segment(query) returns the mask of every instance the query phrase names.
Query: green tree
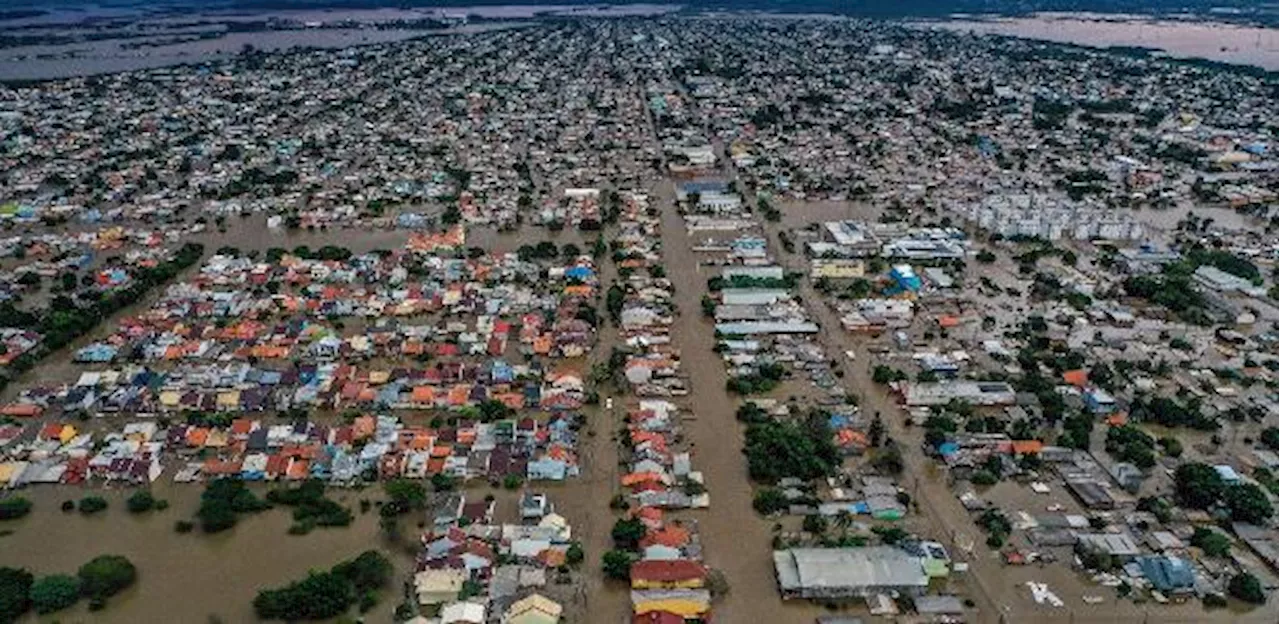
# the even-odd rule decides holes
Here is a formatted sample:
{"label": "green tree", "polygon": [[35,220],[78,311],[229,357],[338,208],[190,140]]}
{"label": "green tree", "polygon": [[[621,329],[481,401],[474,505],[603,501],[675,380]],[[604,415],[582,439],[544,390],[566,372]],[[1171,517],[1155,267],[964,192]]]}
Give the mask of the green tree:
{"label": "green tree", "polygon": [[313,572],[304,579],[278,589],[267,589],[260,591],[253,601],[253,608],[260,619],[300,620],[320,620],[332,618],[345,612],[356,599],[355,589],[347,579],[331,572]]}
{"label": "green tree", "polygon": [[1191,539],[1191,545],[1198,547],[1207,555],[1215,557],[1224,557],[1229,554],[1231,542],[1229,538],[1217,531],[1203,527],[1197,527]]}
{"label": "green tree", "polygon": [[349,581],[355,588],[357,592],[362,594],[369,591],[383,588],[389,583],[394,571],[392,564],[389,559],[377,551],[369,550],[362,553],[354,559],[342,562],[333,567],[333,573]]}
{"label": "green tree", "polygon": [[569,565],[574,566],[581,564],[585,557],[584,551],[580,543],[574,542],[569,545],[566,551],[566,561]]}
{"label": "green tree", "polygon": [[1260,605],[1266,603],[1266,595],[1259,580],[1252,574],[1245,571],[1234,576],[1229,580],[1227,590],[1229,595],[1247,603]]}
{"label": "green tree", "polygon": [[827,529],[828,522],[823,516],[815,514],[806,515],[802,523],[803,530],[812,534],[819,535],[823,534]]}
{"label": "green tree", "polygon": [[622,580],[626,580],[630,578],[630,569],[636,558],[636,554],[622,550],[610,550],[603,554],[602,559],[602,568],[607,578]]}
{"label": "green tree", "polygon": [[1209,507],[1219,500],[1224,493],[1225,485],[1221,477],[1212,467],[1202,463],[1191,462],[1180,465],[1175,471],[1174,476],[1175,494],[1180,504],[1187,507],[1197,509],[1204,509]]}
{"label": "green tree", "polygon": [[1223,498],[1233,520],[1255,524],[1268,524],[1274,515],[1274,509],[1269,499],[1260,487],[1252,483],[1241,483],[1226,488]]}
{"label": "green tree", "polygon": [[753,500],[753,508],[759,513],[763,515],[767,515],[787,509],[789,503],[781,490],[771,487],[765,487],[759,489],[755,494]]}
{"label": "green tree", "polygon": [[33,575],[25,569],[6,567],[0,567],[0,624],[12,624],[31,607],[30,591],[34,581]]}
{"label": "green tree", "polygon": [[819,478],[830,474],[839,464],[840,458],[824,420],[820,414],[802,426],[790,421],[771,421],[749,425],[746,432],[744,452],[747,456],[749,473],[752,479],[762,483],[773,483],[782,478],[791,477],[807,480]]}
{"label": "green tree", "polygon": [[118,555],[100,555],[81,566],[77,573],[81,583],[81,590],[84,595],[92,600],[101,601],[119,592],[133,584],[138,576],[135,566],[126,558]]}
{"label": "green tree", "polygon": [[0,500],[0,520],[7,520],[19,518],[28,514],[32,508],[32,504],[28,499],[21,497],[10,497]]}
{"label": "green tree", "polygon": [[611,536],[616,546],[622,549],[633,550],[638,547],[640,541],[645,535],[646,529],[643,523],[637,518],[618,519],[611,531]]}
{"label": "green tree", "polygon": [[152,494],[147,490],[138,490],[127,499],[126,504],[127,509],[132,513],[140,513],[148,511],[154,508],[156,502]]}
{"label": "green tree", "polygon": [[412,509],[420,509],[425,506],[427,495],[425,487],[421,482],[402,478],[397,478],[385,482],[383,486],[384,490],[391,502],[405,510]]}
{"label": "green tree", "polygon": [[64,609],[76,603],[81,595],[80,581],[74,577],[62,573],[43,577],[35,581],[31,587],[30,594],[31,603],[37,612],[43,614],[50,613]]}
{"label": "green tree", "polygon": [[1272,449],[1280,448],[1280,428],[1273,426],[1271,426],[1264,429],[1260,435],[1260,439],[1267,448]]}
{"label": "green tree", "polygon": [[78,508],[81,513],[87,515],[91,515],[107,509],[108,503],[105,499],[99,496],[89,496],[81,499],[78,504]]}

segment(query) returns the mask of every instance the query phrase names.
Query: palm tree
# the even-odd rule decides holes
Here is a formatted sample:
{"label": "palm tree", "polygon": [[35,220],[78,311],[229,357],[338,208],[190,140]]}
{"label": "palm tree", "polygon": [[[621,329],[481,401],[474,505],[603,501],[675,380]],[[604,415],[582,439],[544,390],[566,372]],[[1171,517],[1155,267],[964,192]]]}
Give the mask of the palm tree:
{"label": "palm tree", "polygon": [[848,529],[853,525],[853,515],[847,510],[841,510],[836,515],[833,523],[835,528],[839,530],[841,537],[841,541],[844,541],[847,536]]}

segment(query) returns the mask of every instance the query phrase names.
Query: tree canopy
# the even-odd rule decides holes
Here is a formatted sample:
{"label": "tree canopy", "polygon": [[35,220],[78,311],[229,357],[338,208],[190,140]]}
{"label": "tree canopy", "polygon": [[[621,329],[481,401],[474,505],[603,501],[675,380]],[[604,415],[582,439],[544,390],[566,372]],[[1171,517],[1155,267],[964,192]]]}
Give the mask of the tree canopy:
{"label": "tree canopy", "polygon": [[130,586],[136,581],[137,573],[135,566],[125,557],[118,555],[101,555],[84,564],[77,572],[81,585],[81,590],[84,595],[94,601],[102,601]]}
{"label": "tree canopy", "polygon": [[392,566],[385,556],[376,551],[366,551],[354,559],[339,563],[328,571],[311,571],[306,578],[281,588],[261,590],[253,602],[256,614],[263,619],[302,620],[321,620],[333,618],[347,611],[361,596],[385,587],[389,581],[392,573]]}

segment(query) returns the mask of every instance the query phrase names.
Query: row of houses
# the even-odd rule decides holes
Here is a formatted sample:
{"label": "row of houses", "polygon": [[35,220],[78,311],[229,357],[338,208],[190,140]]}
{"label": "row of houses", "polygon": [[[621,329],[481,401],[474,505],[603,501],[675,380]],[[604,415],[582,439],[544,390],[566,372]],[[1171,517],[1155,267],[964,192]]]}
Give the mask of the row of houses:
{"label": "row of houses", "polygon": [[469,501],[465,495],[455,494],[439,502],[433,522],[421,536],[421,547],[416,557],[410,585],[419,615],[407,621],[417,624],[486,624],[492,622],[507,624],[556,624],[563,617],[564,605],[545,595],[571,573],[564,571],[570,548],[581,548],[573,541],[572,528],[567,519],[552,510],[546,495],[525,492],[519,502],[522,524],[499,524],[494,521],[495,502],[488,500]]}
{"label": "row of houses", "polygon": [[624,206],[615,243],[615,259],[621,278],[614,288],[620,288],[623,294],[622,305],[618,315],[620,334],[626,345],[627,355],[622,365],[622,373],[636,395],[644,397],[664,397],[681,396],[688,393],[686,377],[680,366],[680,353],[671,343],[671,329],[675,314],[671,281],[666,278],[660,247],[659,217],[650,209],[647,196],[635,192],[624,194]]}
{"label": "row of houses", "polygon": [[560,413],[545,420],[526,417],[483,422],[460,419],[453,424],[409,425],[390,415],[356,417],[349,424],[327,425],[304,421],[281,424],[239,417],[224,425],[174,424],[161,428],[156,421],[134,422],[97,440],[94,434],[79,432],[73,424],[55,422],[0,426],[0,485],[12,487],[44,483],[74,484],[89,480],[143,484],[155,481],[168,469],[177,482],[230,477],[253,481],[321,479],[340,486],[386,478],[422,479],[442,475],[464,480],[482,478],[496,483],[510,476],[531,480],[561,481],[579,474],[576,449],[580,417]]}
{"label": "row of houses", "polygon": [[501,359],[488,359],[480,362],[444,361],[420,367],[383,368],[332,363],[288,363],[275,368],[245,362],[222,364],[180,364],[168,370],[136,365],[82,373],[73,384],[44,384],[25,388],[13,402],[0,408],[0,414],[16,417],[26,417],[73,412],[104,414],[144,414],[192,412],[259,413],[294,409],[469,410],[496,403],[513,410],[527,409],[561,411],[579,409],[586,397],[584,381],[575,367],[546,370],[536,364],[511,364]]}
{"label": "row of houses", "polygon": [[[112,361],[119,353],[144,361],[208,360],[229,357],[241,360],[307,358],[322,360],[506,353],[510,341],[516,341],[522,354],[546,357],[579,357],[588,352],[594,340],[594,315],[588,310],[596,293],[597,274],[590,257],[580,256],[563,265],[548,266],[519,259],[518,253],[468,259],[436,256],[410,248],[402,253],[365,254],[344,260],[312,260],[285,254],[273,262],[232,255],[214,255],[195,278],[172,286],[148,311],[123,321],[111,336],[76,353],[78,360],[88,362]],[[347,334],[342,327],[343,318],[373,319],[364,333]]]}

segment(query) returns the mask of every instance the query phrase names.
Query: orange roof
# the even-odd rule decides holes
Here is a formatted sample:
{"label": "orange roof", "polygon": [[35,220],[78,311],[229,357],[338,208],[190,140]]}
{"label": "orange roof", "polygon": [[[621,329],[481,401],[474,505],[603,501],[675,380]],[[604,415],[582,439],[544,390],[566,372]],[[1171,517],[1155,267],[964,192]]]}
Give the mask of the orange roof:
{"label": "orange roof", "polygon": [[551,568],[556,568],[566,563],[566,552],[554,549],[547,549],[537,553],[536,558],[545,566]]}
{"label": "orange roof", "polygon": [[429,475],[434,475],[443,472],[445,465],[445,458],[433,458],[428,460],[427,464],[426,473]]}
{"label": "orange roof", "polygon": [[940,327],[947,328],[958,326],[960,321],[958,317],[947,315],[938,317],[937,321]]}
{"label": "orange roof", "polygon": [[670,547],[678,547],[688,543],[690,539],[689,532],[681,527],[676,525],[669,525],[660,529],[651,531],[641,540],[641,546],[645,547],[656,544],[659,544]]}
{"label": "orange roof", "polygon": [[1086,371],[1082,369],[1077,369],[1075,370],[1065,371],[1063,374],[1063,380],[1067,383],[1079,387],[1084,387],[1088,381],[1088,376]]}
{"label": "orange roof", "polygon": [[429,386],[417,386],[412,390],[411,400],[416,403],[434,403],[435,399],[435,391],[433,387]]}
{"label": "orange roof", "polygon": [[308,475],[309,465],[309,461],[304,459],[296,459],[290,463],[287,472],[287,477],[290,479],[300,479],[304,478]]}
{"label": "orange roof", "polygon": [[1043,447],[1043,443],[1038,440],[1016,440],[1012,442],[1012,452],[1017,455],[1035,455],[1040,453]]}
{"label": "orange roof", "polygon": [[631,473],[623,476],[621,482],[623,486],[629,486],[640,483],[649,482],[661,482],[661,475],[653,472],[641,472],[639,473]]}
{"label": "orange roof", "polygon": [[1106,418],[1106,423],[1111,426],[1121,426],[1127,423],[1128,416],[1126,412],[1117,412],[1110,415]]}
{"label": "orange roof", "polygon": [[13,403],[0,408],[0,413],[7,416],[28,417],[39,416],[43,410],[39,405],[24,403]]}

